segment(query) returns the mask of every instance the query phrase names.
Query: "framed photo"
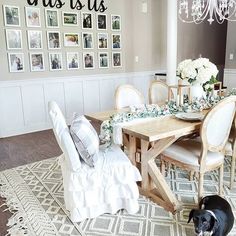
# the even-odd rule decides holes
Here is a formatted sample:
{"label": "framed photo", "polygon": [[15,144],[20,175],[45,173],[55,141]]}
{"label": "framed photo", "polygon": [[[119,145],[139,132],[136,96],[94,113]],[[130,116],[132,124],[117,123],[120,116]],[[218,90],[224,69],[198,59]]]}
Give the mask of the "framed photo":
{"label": "framed photo", "polygon": [[108,33],[98,33],[98,49],[108,49]]}
{"label": "framed photo", "polygon": [[29,49],[41,49],[43,48],[42,43],[42,31],[40,31],[28,30],[28,43]]}
{"label": "framed photo", "polygon": [[41,8],[26,7],[25,6],[26,22],[27,27],[41,27],[40,9]]}
{"label": "framed photo", "polygon": [[122,59],[121,52],[112,52],[112,66],[115,67],[121,67],[122,65],[122,60],[121,62]]}
{"label": "framed photo", "polygon": [[98,14],[97,17],[97,29],[100,30],[106,30],[107,28],[107,15],[103,14]]}
{"label": "framed photo", "polygon": [[93,43],[93,35],[94,34],[90,33],[85,32],[87,33],[82,33],[83,49],[92,49],[94,48]]}
{"label": "framed photo", "polygon": [[57,10],[45,9],[45,13],[46,27],[51,28],[57,28],[59,27],[59,23],[58,12]]}
{"label": "framed photo", "polygon": [[92,17],[93,18],[91,13],[90,13],[85,12],[81,14],[82,20],[82,29],[93,29],[93,21]]}
{"label": "framed photo", "polygon": [[4,18],[5,26],[12,26],[17,27],[15,26],[20,26],[20,10],[18,6],[14,6],[4,5],[3,8]]}
{"label": "framed photo", "polygon": [[48,31],[47,33],[48,49],[59,49],[61,48],[61,44],[60,33],[59,31]]}
{"label": "framed photo", "polygon": [[120,31],[121,29],[121,16],[119,15],[111,15],[111,30],[116,31]]}
{"label": "framed photo", "polygon": [[22,53],[8,53],[9,69],[10,72],[24,72],[24,54]]}
{"label": "framed photo", "polygon": [[62,12],[62,21],[63,25],[68,26],[78,26],[78,13],[72,12]]}
{"label": "framed photo", "polygon": [[84,52],[83,55],[83,59],[84,69],[94,69],[94,53],[92,52]]}
{"label": "framed photo", "polygon": [[71,47],[75,46],[79,47],[79,34],[77,33],[64,33],[64,46]]}
{"label": "framed photo", "polygon": [[70,70],[75,70],[79,69],[79,53],[77,52],[67,52],[67,69]]}
{"label": "framed photo", "polygon": [[119,34],[112,34],[112,49],[121,49],[121,35]]}
{"label": "framed photo", "polygon": [[6,37],[7,45],[7,49],[22,49],[22,34],[21,30],[6,29]]}
{"label": "framed photo", "polygon": [[43,53],[30,53],[30,67],[32,72],[40,71],[44,71],[45,70],[44,59]]}
{"label": "framed photo", "polygon": [[53,71],[62,70],[63,66],[62,65],[62,53],[49,53],[49,67],[51,71]]}
{"label": "framed photo", "polygon": [[99,61],[99,68],[109,68],[109,57],[107,52],[100,52],[98,53]]}

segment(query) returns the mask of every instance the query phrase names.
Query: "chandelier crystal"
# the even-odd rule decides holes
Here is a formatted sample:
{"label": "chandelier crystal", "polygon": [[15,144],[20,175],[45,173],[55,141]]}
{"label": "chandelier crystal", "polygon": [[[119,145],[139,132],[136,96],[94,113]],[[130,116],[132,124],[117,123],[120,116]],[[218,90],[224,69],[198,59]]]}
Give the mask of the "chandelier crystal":
{"label": "chandelier crystal", "polygon": [[179,17],[183,22],[190,23],[194,23],[198,24],[202,22],[208,17],[207,21],[211,24],[215,19],[219,24],[223,24],[224,20],[232,21],[236,21],[236,0],[179,0]]}

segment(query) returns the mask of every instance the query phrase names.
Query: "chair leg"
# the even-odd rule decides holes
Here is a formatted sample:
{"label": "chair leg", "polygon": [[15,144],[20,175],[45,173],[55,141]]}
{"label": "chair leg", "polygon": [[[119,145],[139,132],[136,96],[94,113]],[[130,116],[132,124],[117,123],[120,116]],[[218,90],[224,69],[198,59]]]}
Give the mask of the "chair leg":
{"label": "chair leg", "polygon": [[232,156],[231,162],[231,166],[230,181],[230,189],[234,188],[233,187],[235,172],[235,158],[233,154]]}
{"label": "chair leg", "polygon": [[190,171],[189,176],[189,180],[192,181],[193,181],[194,173],[194,171]]}
{"label": "chair leg", "polygon": [[222,164],[219,169],[219,195],[222,196],[223,196],[223,180],[224,168]]}
{"label": "chair leg", "polygon": [[165,163],[162,159],[161,161],[161,172],[164,177],[165,175]]}
{"label": "chair leg", "polygon": [[199,173],[199,178],[198,182],[199,180],[198,185],[198,199],[200,202],[201,197],[202,199],[203,193],[203,187],[204,177],[204,173]]}

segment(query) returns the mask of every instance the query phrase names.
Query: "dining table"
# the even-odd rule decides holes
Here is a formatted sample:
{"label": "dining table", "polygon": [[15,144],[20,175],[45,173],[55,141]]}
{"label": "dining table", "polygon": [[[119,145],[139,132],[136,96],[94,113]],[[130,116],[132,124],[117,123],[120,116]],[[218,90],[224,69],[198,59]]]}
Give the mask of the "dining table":
{"label": "dining table", "polygon": [[[201,120],[185,120],[177,118],[175,115],[165,115],[150,119],[143,118],[142,123],[126,123],[122,128],[124,146],[127,150],[128,156],[132,163],[139,168],[142,176],[142,180],[139,185],[139,190],[141,194],[150,198],[156,203],[174,214],[182,209],[183,206],[172,191],[165,178],[161,172],[160,168],[157,164],[158,156],[168,147],[180,138],[192,134],[200,132]],[[110,116],[125,111],[123,110],[109,110],[111,111],[98,112],[85,115],[89,119],[99,133],[99,128],[103,121],[108,120]],[[203,117],[207,112],[207,110],[201,111]]]}

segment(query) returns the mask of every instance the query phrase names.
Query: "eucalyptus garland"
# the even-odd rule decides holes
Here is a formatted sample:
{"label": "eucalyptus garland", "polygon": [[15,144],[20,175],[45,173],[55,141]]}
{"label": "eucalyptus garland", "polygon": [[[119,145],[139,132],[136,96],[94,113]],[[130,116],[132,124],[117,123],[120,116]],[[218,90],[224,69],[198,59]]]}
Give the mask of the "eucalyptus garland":
{"label": "eucalyptus garland", "polygon": [[[184,101],[182,106],[177,106],[176,101],[172,100],[169,101],[165,104],[160,107],[156,104],[144,105],[137,107],[132,107],[130,111],[118,113],[110,116],[108,120],[104,121],[101,126],[100,140],[108,147],[112,144],[113,130],[114,125],[119,123],[128,122],[140,118],[151,118],[163,116],[168,115],[174,115],[180,112],[201,111],[204,109],[208,109],[210,108],[224,98],[225,96],[212,96],[211,94],[207,94],[206,96],[199,99],[194,98],[191,104],[190,103],[187,95],[184,96]],[[226,96],[236,95],[236,89],[232,89]]]}

